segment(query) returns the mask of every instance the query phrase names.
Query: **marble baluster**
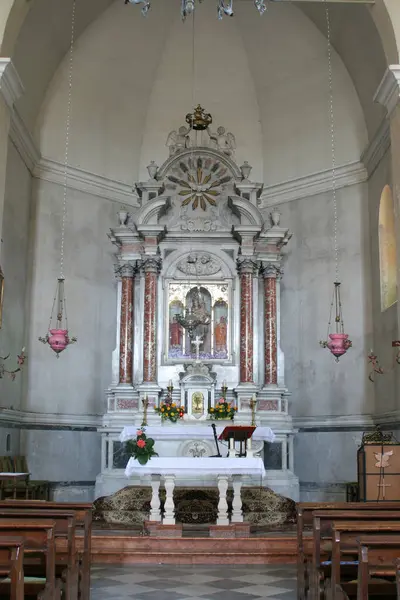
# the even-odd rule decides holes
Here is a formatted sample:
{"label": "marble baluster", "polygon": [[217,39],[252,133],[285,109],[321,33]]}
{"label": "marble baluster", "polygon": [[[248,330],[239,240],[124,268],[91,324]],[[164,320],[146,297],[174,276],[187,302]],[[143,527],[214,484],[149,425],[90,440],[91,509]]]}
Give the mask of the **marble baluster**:
{"label": "marble baluster", "polygon": [[160,485],[160,475],[152,475],[150,481],[151,486],[152,490],[152,495],[150,507],[150,515],[149,520],[154,521],[161,522],[162,519],[161,512],[159,493]]}
{"label": "marble baluster", "polygon": [[144,326],[143,349],[143,383],[157,383],[157,296],[158,274],[160,267],[160,261],[155,258],[150,258],[143,261],[143,266],[145,277],[144,302]]}
{"label": "marble baluster", "polygon": [[242,523],[243,521],[242,501],[241,496],[241,492],[243,480],[241,475],[235,475],[232,479],[233,494],[232,507],[232,517],[231,519],[232,523]]}
{"label": "marble baluster", "polygon": [[218,475],[218,481],[219,499],[218,508],[217,525],[229,525],[227,495],[229,478],[225,475]]}
{"label": "marble baluster", "polygon": [[255,269],[255,262],[250,259],[243,259],[237,263],[240,276],[240,383],[253,383],[253,277]]}
{"label": "marble baluster", "polygon": [[133,309],[134,287],[134,270],[133,266],[129,264],[125,264],[118,268],[118,273],[121,277],[122,287],[121,293],[120,326],[120,345],[119,368],[119,384],[125,384],[132,385],[133,369]]}
{"label": "marble baluster", "polygon": [[175,475],[164,475],[164,482],[166,495],[164,507],[164,512],[163,525],[175,525],[175,508],[173,495],[175,486]]}
{"label": "marble baluster", "polygon": [[264,373],[265,371],[264,379],[265,385],[277,384],[277,375],[278,371],[277,366],[277,293],[276,280],[279,273],[279,267],[269,264],[263,268],[264,284]]}

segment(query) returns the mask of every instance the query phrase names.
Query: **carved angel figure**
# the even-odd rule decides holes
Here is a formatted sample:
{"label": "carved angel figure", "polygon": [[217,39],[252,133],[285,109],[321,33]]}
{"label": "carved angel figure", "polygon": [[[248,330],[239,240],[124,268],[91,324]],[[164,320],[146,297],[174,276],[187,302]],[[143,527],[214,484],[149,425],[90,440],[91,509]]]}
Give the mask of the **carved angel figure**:
{"label": "carved angel figure", "polygon": [[210,131],[208,131],[211,140],[213,141],[216,148],[231,158],[234,154],[234,150],[236,149],[236,141],[234,136],[231,132],[226,133],[225,127],[219,126],[215,135]]}
{"label": "carved angel figure", "polygon": [[177,152],[189,147],[190,145],[190,139],[189,135],[190,129],[189,127],[181,126],[178,131],[173,131],[169,134],[166,142],[166,146],[169,147],[169,151],[170,157]]}
{"label": "carved angel figure", "polygon": [[375,466],[379,468],[385,468],[390,466],[389,463],[389,458],[393,455],[393,451],[388,451],[390,452],[380,453],[374,453],[375,458],[377,462],[376,462]]}

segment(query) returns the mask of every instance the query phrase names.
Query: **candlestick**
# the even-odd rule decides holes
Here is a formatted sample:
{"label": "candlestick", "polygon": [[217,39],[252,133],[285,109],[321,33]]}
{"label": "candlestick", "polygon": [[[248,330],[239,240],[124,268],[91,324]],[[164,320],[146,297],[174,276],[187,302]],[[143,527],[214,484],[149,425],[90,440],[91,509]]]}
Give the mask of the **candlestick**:
{"label": "candlestick", "polygon": [[149,402],[147,393],[143,399],[142,398],[143,412],[143,416],[142,427],[147,426],[147,414]]}

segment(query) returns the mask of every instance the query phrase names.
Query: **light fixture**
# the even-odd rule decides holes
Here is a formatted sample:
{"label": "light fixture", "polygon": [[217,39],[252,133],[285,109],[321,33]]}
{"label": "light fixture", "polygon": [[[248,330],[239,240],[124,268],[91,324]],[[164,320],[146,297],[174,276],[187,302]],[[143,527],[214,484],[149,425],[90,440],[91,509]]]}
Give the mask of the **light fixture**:
{"label": "light fixture", "polygon": [[[49,345],[59,359],[59,355],[68,345],[77,341],[77,338],[69,336],[64,287],[64,257],[65,231],[68,185],[67,187],[68,171],[69,143],[71,119],[72,93],[73,57],[75,33],[75,24],[76,0],[73,0],[72,5],[71,36],[69,58],[69,81],[68,90],[67,113],[65,131],[65,149],[64,172],[63,207],[60,246],[60,274],[57,282],[56,293],[54,297],[52,310],[47,334],[43,337],[39,337],[39,341]],[[55,319],[53,317],[54,313],[54,309],[57,304],[57,311]]]}
{"label": "light fixture", "polygon": [[[327,31],[328,79],[329,77],[329,102],[330,122],[332,173],[332,194],[334,221],[334,246],[335,268],[335,279],[328,326],[327,339],[319,343],[324,348],[328,348],[338,362],[340,357],[345,354],[353,344],[344,330],[340,289],[339,272],[338,233],[338,218],[336,188],[336,169],[335,146],[335,125],[334,116],[333,93],[332,55],[330,17],[327,0],[324,0],[325,4],[325,8]],[[332,328],[332,316],[333,308],[335,313],[334,320],[334,329]]]}
{"label": "light fixture", "polygon": [[[234,13],[233,8],[233,0],[216,0],[217,15],[220,20],[225,16],[233,16]],[[184,21],[188,15],[189,16],[194,13],[196,6],[196,0],[181,0],[181,16]],[[144,17],[146,16],[151,8],[151,0],[125,0],[125,4],[133,4],[142,5],[141,11]],[[254,0],[254,5],[261,16],[267,9],[267,5],[265,0]],[[198,4],[204,0],[197,0]]]}

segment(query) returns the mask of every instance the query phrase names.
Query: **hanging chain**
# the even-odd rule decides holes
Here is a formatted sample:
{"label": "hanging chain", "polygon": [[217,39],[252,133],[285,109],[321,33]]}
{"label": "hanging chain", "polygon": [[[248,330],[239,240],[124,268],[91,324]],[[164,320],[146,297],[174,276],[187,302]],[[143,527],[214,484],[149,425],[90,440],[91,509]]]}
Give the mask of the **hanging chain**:
{"label": "hanging chain", "polygon": [[60,279],[64,279],[64,256],[65,234],[66,217],[67,197],[68,167],[69,152],[70,130],[71,119],[72,97],[73,62],[74,51],[75,31],[76,0],[73,0],[72,5],[71,32],[71,36],[69,58],[68,94],[68,100],[65,133],[65,146],[64,169],[64,182],[63,205],[61,241],[60,256]]}
{"label": "hanging chain", "polygon": [[331,145],[332,175],[332,194],[334,217],[334,246],[335,268],[335,281],[339,283],[339,264],[338,241],[338,215],[337,206],[336,183],[336,159],[335,128],[334,102],[333,97],[333,81],[332,58],[331,28],[329,8],[327,0],[324,0],[325,4],[325,10],[327,30],[327,44],[328,66],[329,90],[329,101],[330,123]]}

